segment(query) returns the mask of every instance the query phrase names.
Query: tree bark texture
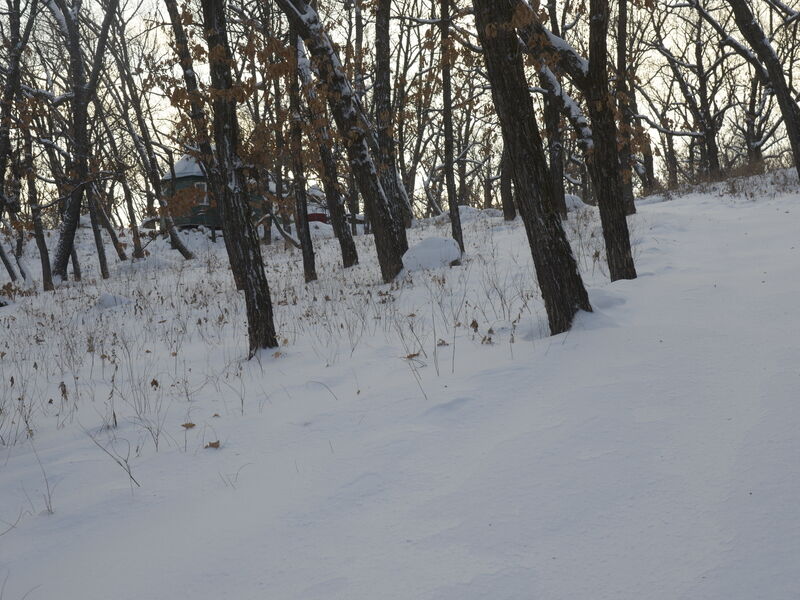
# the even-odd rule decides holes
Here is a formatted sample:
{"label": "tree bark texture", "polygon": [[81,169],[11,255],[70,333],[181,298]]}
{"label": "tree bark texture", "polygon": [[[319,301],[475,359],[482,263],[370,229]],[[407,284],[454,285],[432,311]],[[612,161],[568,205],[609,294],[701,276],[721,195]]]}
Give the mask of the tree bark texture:
{"label": "tree bark texture", "polygon": [[370,152],[368,137],[375,134],[365,128],[366,119],[357,97],[345,74],[337,52],[323,28],[318,15],[304,0],[275,0],[303,38],[311,57],[315,61],[321,82],[327,87],[327,97],[332,114],[346,146],[350,166],[358,188],[364,200],[365,209],[372,228],[382,275],[385,282],[391,282],[403,268],[402,257],[408,248],[403,223],[395,217],[383,188],[373,157]]}
{"label": "tree bark texture", "polygon": [[375,80],[373,100],[375,105],[377,144],[378,150],[375,157],[384,190],[395,217],[401,219],[406,227],[410,227],[412,218],[411,208],[402,181],[399,176],[396,163],[396,151],[394,137],[394,114],[391,98],[391,33],[390,26],[391,0],[377,0],[376,9],[375,38]]}
{"label": "tree bark texture", "polygon": [[[300,43],[297,47],[299,71],[301,79],[306,96],[311,120],[316,123],[315,131],[322,169],[322,181],[332,227],[339,242],[344,268],[348,268],[358,263],[358,255],[351,231],[347,226],[344,200],[339,185],[338,167],[332,149],[332,141],[325,114],[317,114],[318,96],[314,88],[311,75],[312,71],[303,47]],[[320,107],[319,112],[325,111]]]}
{"label": "tree bark texture", "polygon": [[88,113],[90,101],[96,89],[101,65],[105,51],[111,22],[115,15],[120,0],[110,0],[95,48],[91,72],[87,74],[85,60],[81,42],[78,14],[70,9],[62,2],[57,2],[58,8],[61,12],[66,29],[65,41],[69,58],[69,77],[73,95],[71,103],[71,131],[73,144],[72,171],[73,180],[71,191],[63,214],[53,267],[53,274],[63,280],[67,278],[67,266],[74,247],[74,238],[78,227],[82,203],[89,181],[89,164],[90,143],[88,125]]}
{"label": "tree bark texture", "polygon": [[303,259],[304,275],[306,283],[317,280],[314,252],[309,226],[305,171],[303,160],[303,140],[300,93],[300,56],[298,46],[302,43],[293,27],[290,35],[291,45],[294,50],[294,68],[291,74],[290,97],[290,104],[291,118],[290,129],[292,164],[294,182],[296,222],[298,238],[301,244],[301,250]]}
{"label": "tree bark texture", "polygon": [[503,137],[513,169],[514,179],[519,196],[518,207],[525,226],[531,248],[539,285],[547,312],[551,333],[555,335],[568,330],[578,309],[591,311],[589,300],[558,214],[551,206],[551,181],[524,70],[517,34],[512,24],[517,4],[514,0],[473,0],[478,31],[496,110],[500,120]]}
{"label": "tree bark texture", "polygon": [[778,102],[793,154],[796,169],[800,177],[800,108],[793,98],[785,77],[783,67],[780,60],[745,0],[729,0],[739,30],[752,48],[768,73],[770,84]]}
{"label": "tree bark texture", "polygon": [[202,0],[202,6],[206,39],[209,51],[213,121],[217,175],[221,179],[220,195],[216,198],[231,264],[237,266],[245,297],[250,354],[251,358],[260,349],[277,347],[278,343],[274,326],[272,305],[257,234],[251,219],[248,195],[238,154],[239,134],[235,95],[229,59],[230,53],[226,26],[224,0]]}
{"label": "tree bark texture", "polygon": [[507,149],[504,147],[501,160],[501,168],[500,185],[502,208],[505,221],[514,221],[517,215],[514,201],[513,178],[513,166]]}
{"label": "tree bark texture", "polygon": [[456,193],[454,154],[454,133],[453,129],[451,57],[453,51],[450,38],[450,0],[440,0],[441,4],[440,24],[441,33],[442,101],[444,140],[444,168],[452,235],[454,239],[458,244],[463,255],[464,249],[463,233],[461,223],[459,205]]}
{"label": "tree bark texture", "polygon": [[595,185],[595,193],[600,213],[611,281],[637,278],[632,256],[624,202],[622,179],[617,142],[617,130],[615,123],[612,98],[609,92],[607,61],[607,38],[609,19],[608,0],[590,0],[590,20],[589,61],[587,99],[592,125],[593,146],[588,156],[588,167],[593,173],[592,180]]}

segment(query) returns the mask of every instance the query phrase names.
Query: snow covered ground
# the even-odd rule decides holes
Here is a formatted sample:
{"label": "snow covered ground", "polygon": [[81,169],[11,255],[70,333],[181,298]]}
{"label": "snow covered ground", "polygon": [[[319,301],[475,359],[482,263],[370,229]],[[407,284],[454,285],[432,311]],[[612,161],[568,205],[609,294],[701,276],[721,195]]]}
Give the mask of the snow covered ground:
{"label": "snow covered ground", "polygon": [[[776,185],[772,176],[672,199],[648,199],[631,222],[640,279],[608,284],[595,212],[589,207],[571,215],[569,230],[596,312],[580,315],[571,333],[550,338],[532,274],[530,254],[521,223],[506,224],[496,213],[471,213],[464,226],[468,255],[461,266],[413,272],[397,285],[381,285],[369,237],[358,239],[363,264],[345,273],[339,269],[335,240],[318,240],[320,282],[304,286],[300,256],[277,245],[266,252],[282,348],[246,363],[242,305],[225,270],[223,249],[197,233],[187,236],[199,259],[186,263],[156,240],[143,264],[117,264],[111,280],[65,286],[53,294],[18,298],[0,311],[0,592],[2,600],[321,599],[797,599],[800,595],[800,348],[800,197],[795,180]],[[447,223],[428,222],[410,231],[411,241],[447,236]],[[88,280],[95,268],[86,234],[81,247]]]}

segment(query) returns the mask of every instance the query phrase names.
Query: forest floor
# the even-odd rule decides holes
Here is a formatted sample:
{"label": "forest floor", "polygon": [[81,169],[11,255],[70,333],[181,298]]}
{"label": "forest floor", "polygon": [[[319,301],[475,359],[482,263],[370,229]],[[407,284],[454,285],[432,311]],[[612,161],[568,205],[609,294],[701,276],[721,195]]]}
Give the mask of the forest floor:
{"label": "forest floor", "polygon": [[[110,281],[97,280],[89,232],[80,233],[85,282],[61,286],[54,294],[18,295],[0,313],[0,596],[4,600],[143,600],[630,599],[796,600],[800,595],[800,198],[796,179],[786,172],[711,186],[681,196],[646,198],[631,221],[639,279],[608,284],[595,208],[572,211],[568,228],[595,310],[580,314],[570,333],[549,338],[523,227],[488,211],[465,211],[466,258],[462,266],[407,273],[396,285],[381,285],[370,236],[358,237],[361,266],[342,272],[335,242],[317,229],[318,282],[305,286],[299,254],[276,244],[265,250],[282,347],[247,362],[243,307],[225,267],[224,249],[197,232],[185,235],[199,258],[186,263],[161,240],[152,241],[146,261],[114,264]],[[431,220],[410,230],[411,242],[448,234],[448,223]],[[27,263],[35,271],[35,246],[30,243]]]}

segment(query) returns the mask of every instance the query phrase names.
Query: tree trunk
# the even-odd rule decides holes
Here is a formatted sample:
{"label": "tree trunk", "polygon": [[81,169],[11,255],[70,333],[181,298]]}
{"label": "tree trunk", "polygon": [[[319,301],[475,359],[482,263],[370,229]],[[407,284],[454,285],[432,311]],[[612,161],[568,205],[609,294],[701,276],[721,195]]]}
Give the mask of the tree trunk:
{"label": "tree trunk", "polygon": [[343,198],[339,187],[338,174],[338,167],[331,148],[332,142],[324,114],[324,107],[317,109],[319,99],[311,79],[311,67],[301,43],[297,45],[299,71],[311,113],[310,120],[316,124],[316,140],[319,151],[322,170],[322,181],[331,222],[335,234],[339,242],[344,268],[348,268],[358,263],[358,254],[353,238],[347,225]]}
{"label": "tree trunk", "polygon": [[441,0],[440,24],[442,37],[441,48],[443,104],[444,154],[444,169],[452,233],[453,238],[458,244],[462,255],[464,251],[464,243],[458,202],[456,192],[454,168],[454,136],[452,114],[452,102],[451,55],[453,51],[450,40],[449,30],[450,12],[449,8],[450,0]]}
{"label": "tree trunk", "polygon": [[8,256],[1,242],[0,244],[0,262],[2,262],[5,267],[11,281],[12,282],[16,282],[18,277],[14,268],[8,257]]}
{"label": "tree trunk", "polygon": [[347,225],[343,198],[339,187],[338,176],[338,167],[330,146],[330,139],[327,135],[320,137],[319,148],[322,167],[323,186],[332,227],[339,242],[344,269],[358,264],[359,260],[356,246],[351,231]]}
{"label": "tree trunk", "polygon": [[544,120],[547,131],[549,167],[553,197],[552,198],[553,207],[563,218],[567,218],[567,211],[564,186],[564,168],[562,139],[560,125],[560,114],[550,95],[544,95]]}
{"label": "tree trunk", "polygon": [[[92,69],[87,79],[80,33],[78,27],[78,12],[62,13],[66,32],[66,44],[69,57],[69,76],[73,95],[72,106],[71,130],[73,141],[73,162],[74,182],[63,216],[53,269],[54,275],[66,280],[67,265],[73,250],[75,233],[78,227],[81,207],[87,185],[90,185],[88,163],[90,150],[88,124],[89,103],[96,89],[101,65],[108,39],[109,28],[116,12],[120,0],[110,0],[94,51]],[[101,259],[101,272],[103,267]]]}
{"label": "tree trunk", "polygon": [[324,30],[317,14],[304,0],[276,0],[303,38],[311,55],[317,62],[320,78],[329,89],[328,100],[335,121],[347,148],[349,162],[359,190],[365,202],[365,208],[373,230],[376,248],[384,282],[392,281],[403,268],[402,257],[408,248],[403,224],[395,218],[385,193],[369,148],[367,136],[375,133],[365,129],[366,119],[352,87],[347,79],[336,51],[330,39]]}
{"label": "tree trunk", "polygon": [[101,227],[98,212],[98,207],[94,191],[94,183],[89,183],[85,192],[93,235],[102,279],[107,279],[110,277],[104,243],[102,237]]}
{"label": "tree trunk", "polygon": [[785,77],[783,67],[780,60],[749,7],[744,0],[729,0],[739,30],[752,48],[768,73],[770,84],[775,95],[784,121],[784,125],[793,153],[796,170],[800,177],[800,108],[793,98]]}
{"label": "tree trunk", "polygon": [[745,140],[748,163],[748,165],[753,172],[763,172],[763,155],[760,142],[760,137],[756,131],[756,121],[758,118],[758,110],[757,106],[759,86],[759,78],[753,77],[750,83],[750,92],[746,116],[745,135]]}
{"label": "tree trunk", "polygon": [[[242,166],[238,155],[239,139],[239,130],[230,64],[230,48],[228,42],[224,6],[224,0],[202,0],[202,8],[206,40],[209,49],[211,86],[217,175],[222,183],[217,201],[229,256],[234,272],[238,271],[245,298],[247,316],[250,356],[254,356],[260,349],[277,347],[278,343],[274,326],[272,304],[257,235],[250,216],[249,198],[241,170]],[[206,118],[197,116],[204,122]]]}
{"label": "tree trunk", "polygon": [[313,247],[308,220],[308,208],[307,204],[305,171],[303,161],[303,146],[301,116],[299,60],[300,56],[300,41],[294,26],[290,35],[291,46],[294,50],[294,68],[291,74],[290,93],[290,100],[291,122],[290,126],[292,165],[294,180],[296,222],[298,238],[300,240],[303,259],[304,275],[306,283],[317,280]]}
{"label": "tree trunk", "polygon": [[[133,243],[133,259],[139,259],[144,258],[144,254],[141,243],[141,238],[134,206],[133,201],[133,195],[130,186],[124,173],[125,168],[121,161],[121,155],[113,135],[107,121],[106,114],[102,113],[98,116],[106,133],[106,138],[113,156],[116,161],[118,161],[117,169],[120,174],[118,180],[123,190],[125,207],[127,211]],[[115,248],[118,241],[114,238],[115,244]]]}
{"label": "tree trunk", "polygon": [[[548,143],[549,163],[554,195],[554,205],[563,218],[567,217],[564,183],[564,155],[563,138],[560,123],[559,109],[554,106],[552,95],[546,95],[544,99],[544,113],[545,123],[548,133]],[[558,16],[556,0],[547,0],[551,31],[557,36],[561,35]],[[560,87],[562,82],[558,81]]]}
{"label": "tree trunk", "polygon": [[274,159],[275,181],[275,202],[277,206],[277,211],[281,218],[281,224],[282,230],[291,233],[291,229],[286,218],[286,210],[284,202],[284,191],[287,187],[284,180],[284,151],[285,147],[284,130],[284,109],[283,109],[279,78],[275,77],[273,82],[275,120],[275,133],[276,155]]}
{"label": "tree trunk", "polygon": [[[358,102],[362,102],[365,93],[364,86],[363,48],[364,28],[363,12],[361,6],[362,0],[348,0],[354,15],[354,26],[355,32],[353,65],[354,91]],[[359,211],[359,191],[355,176],[351,167],[348,177],[348,201],[351,214],[351,226],[353,237],[358,234],[357,215]],[[364,234],[368,233],[368,225],[365,221]]]}
{"label": "tree trunk", "polygon": [[665,154],[665,160],[667,171],[668,189],[676,189],[678,185],[678,163],[674,140],[674,136],[668,134],[664,134],[665,140],[664,146]]}
{"label": "tree trunk", "polygon": [[[635,119],[636,133],[643,139],[642,150],[644,171],[641,177],[643,186],[643,194],[646,195],[652,194],[658,187],[658,183],[655,176],[654,159],[650,136],[643,128],[640,119]],[[629,91],[631,112],[635,115],[639,114],[636,91],[634,86],[630,86]]]}
{"label": "tree trunk", "polygon": [[550,200],[552,196],[551,181],[524,71],[518,38],[512,24],[517,3],[512,0],[473,0],[476,21],[495,106],[500,122],[519,197],[519,208],[530,243],[538,281],[548,316],[551,333],[555,334],[569,330],[575,314],[580,309],[591,311],[590,303],[558,214],[552,208]]}
{"label": "tree trunk", "polygon": [[358,217],[359,207],[358,188],[351,168],[348,178],[348,195],[347,200],[351,218],[351,222],[350,223],[352,236],[354,237],[358,235]]}
{"label": "tree trunk", "polygon": [[85,187],[88,183],[88,174],[87,157],[89,150],[87,123],[87,107],[88,101],[86,97],[82,74],[83,70],[81,59],[69,61],[73,64],[73,81],[80,75],[79,83],[74,83],[74,91],[72,124],[72,132],[74,143],[74,166],[75,180],[63,213],[58,242],[56,248],[53,269],[53,274],[63,280],[67,279],[67,266],[73,249],[74,239],[79,223],[81,206],[83,201]]}
{"label": "tree trunk", "polygon": [[609,90],[607,64],[607,38],[609,18],[608,0],[590,0],[590,47],[587,100],[592,123],[593,145],[588,157],[588,168],[593,172],[592,179],[600,213],[611,281],[637,278],[631,251],[629,233],[626,218],[615,122],[612,100]]}
{"label": "tree trunk", "polygon": [[500,181],[502,208],[504,216],[504,220],[508,221],[512,221],[516,219],[516,210],[514,201],[513,178],[513,166],[507,148],[504,146],[501,162],[501,176]]}
{"label": "tree trunk", "polygon": [[121,183],[123,190],[126,209],[128,213],[134,248],[133,255],[134,259],[140,259],[144,258],[144,253],[141,242],[141,237],[140,233],[133,201],[133,196],[129,185],[123,180]]}
{"label": "tree trunk", "polygon": [[[177,249],[186,260],[194,259],[193,255],[185,245],[179,235],[165,198],[161,180],[161,175],[153,146],[153,141],[141,107],[140,91],[124,65],[130,65],[123,35],[118,35],[124,60],[117,57],[118,69],[128,89],[131,99],[131,105],[139,128],[141,144],[135,145],[152,191],[147,193],[147,212],[151,215],[155,202],[157,202],[173,249]],[[192,60],[188,53],[186,37],[174,0],[165,0],[176,39],[176,52],[183,67],[188,56],[189,65]],[[192,72],[192,77],[186,77],[188,94],[196,96],[196,81]],[[194,93],[190,88],[189,81],[195,81]],[[130,124],[131,132],[134,136],[132,123]]]}
{"label": "tree trunk", "polygon": [[695,59],[698,75],[698,88],[700,120],[699,125],[704,135],[704,144],[701,148],[701,160],[708,177],[713,180],[719,180],[722,176],[717,139],[717,128],[711,113],[711,104],[712,100],[709,96],[708,83],[705,75],[704,56],[705,46],[702,40],[702,17],[698,14],[696,27],[695,52]]}
{"label": "tree trunk", "polygon": [[82,280],[82,272],[80,264],[77,253],[74,246],[70,254],[70,261],[72,265],[73,277],[74,281],[78,282]]}
{"label": "tree trunk", "polygon": [[487,173],[482,181],[483,193],[483,209],[491,209],[493,205],[493,188],[492,184],[493,180],[490,173]]}
{"label": "tree trunk", "polygon": [[107,232],[112,242],[114,248],[120,261],[127,261],[128,259],[127,255],[112,224],[105,209],[102,204],[98,203],[96,206],[97,210],[97,215],[100,223]]}
{"label": "tree trunk", "polygon": [[[4,14],[8,19],[7,30],[4,29],[4,43],[7,49],[7,60],[4,85],[0,97],[0,219],[6,207],[6,199],[5,184],[7,167],[12,148],[10,134],[15,99],[19,91],[21,83],[21,61],[23,52],[29,40],[37,13],[40,7],[39,2],[28,5],[28,19],[23,30],[21,20],[22,12],[20,0],[15,0],[7,3],[8,11]],[[3,252],[2,259],[12,281],[16,281],[16,273]]]}
{"label": "tree trunk", "polygon": [[43,291],[50,291],[54,289],[48,249],[45,238],[41,220],[41,209],[38,200],[38,193],[34,168],[32,145],[32,138],[29,130],[25,130],[24,135],[25,173],[28,196],[28,204],[30,208],[36,242],[39,253],[42,272]]}
{"label": "tree trunk", "polygon": [[[530,22],[521,26],[521,33],[528,46],[542,61],[542,66],[546,67],[549,61],[553,61],[570,76],[573,82],[585,95],[591,120],[591,143],[585,143],[587,164],[595,197],[599,208],[608,259],[611,280],[636,278],[636,274],[631,253],[625,210],[613,99],[609,93],[607,38],[609,19],[607,0],[591,0],[589,13],[590,32],[588,70],[585,66],[585,61],[566,43],[555,43],[550,39],[552,34],[546,31],[533,14],[529,14]],[[584,200],[588,199],[584,192]]]}
{"label": "tree trunk", "polygon": [[619,150],[622,173],[622,187],[625,210],[627,215],[635,214],[636,210],[634,199],[632,169],[634,158],[632,154],[632,139],[633,127],[631,105],[628,84],[629,77],[627,59],[628,4],[629,0],[619,0],[618,4],[617,53],[617,84],[616,88],[619,111],[619,132],[622,143]]}
{"label": "tree trunk", "polygon": [[[411,225],[412,217],[410,205],[397,170],[394,137],[394,118],[391,100],[391,64],[390,43],[391,39],[390,24],[391,0],[378,0],[376,6],[375,39],[375,82],[373,96],[375,107],[377,144],[378,150],[374,158],[377,164],[382,184],[390,206],[396,217],[400,219],[406,228]],[[405,230],[401,233],[405,238]]]}

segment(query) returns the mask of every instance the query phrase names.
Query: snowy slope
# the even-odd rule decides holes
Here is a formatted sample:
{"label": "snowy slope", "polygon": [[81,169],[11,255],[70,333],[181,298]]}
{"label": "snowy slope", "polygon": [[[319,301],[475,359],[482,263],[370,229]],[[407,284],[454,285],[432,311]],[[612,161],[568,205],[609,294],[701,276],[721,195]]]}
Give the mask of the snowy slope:
{"label": "snowy slope", "polygon": [[[3,599],[36,599],[459,599],[796,599],[800,594],[800,350],[796,306],[800,291],[800,199],[795,182],[789,191],[750,185],[750,198],[710,190],[669,201],[644,203],[632,221],[640,279],[608,285],[601,262],[592,259],[598,243],[596,216],[590,207],[571,217],[570,229],[596,312],[580,315],[571,333],[547,339],[522,225],[481,214],[464,226],[468,253],[464,266],[412,273],[401,285],[381,286],[368,239],[358,240],[363,264],[350,273],[338,273],[335,240],[319,241],[322,280],[304,289],[299,255],[276,248],[267,251],[279,329],[288,342],[277,354],[244,363],[242,310],[223,268],[221,251],[197,235],[189,240],[202,255],[192,266],[182,263],[158,242],[144,265],[118,266],[114,281],[64,288],[53,298],[22,298],[0,312],[0,376],[16,383],[0,394],[30,398],[32,435],[0,451],[0,563]],[[448,225],[429,223],[411,231],[411,242],[446,235]],[[113,457],[130,466],[137,488]]]}

